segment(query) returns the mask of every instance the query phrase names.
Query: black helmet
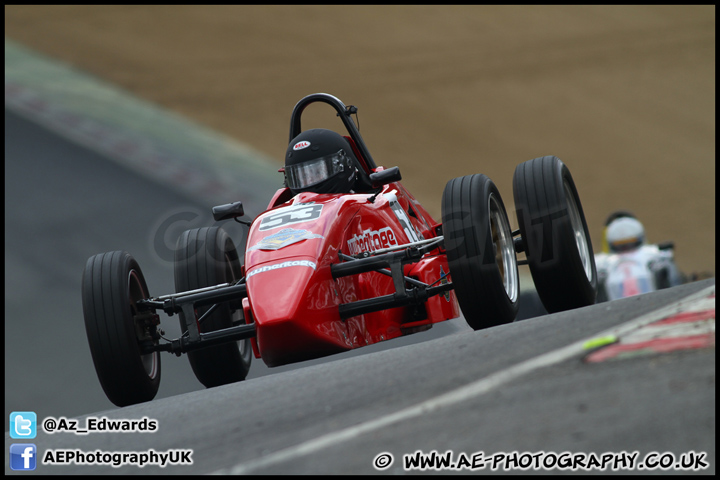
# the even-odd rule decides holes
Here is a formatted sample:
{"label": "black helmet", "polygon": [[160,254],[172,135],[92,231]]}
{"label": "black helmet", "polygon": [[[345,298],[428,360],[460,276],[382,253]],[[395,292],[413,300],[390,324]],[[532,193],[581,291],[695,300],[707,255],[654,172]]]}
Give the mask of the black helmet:
{"label": "black helmet", "polygon": [[325,129],[310,129],[301,133],[291,141],[286,153],[285,162],[285,176],[286,184],[294,194],[308,191],[318,193],[348,193],[352,190],[357,177],[356,160],[349,142],[344,137],[333,131]]}

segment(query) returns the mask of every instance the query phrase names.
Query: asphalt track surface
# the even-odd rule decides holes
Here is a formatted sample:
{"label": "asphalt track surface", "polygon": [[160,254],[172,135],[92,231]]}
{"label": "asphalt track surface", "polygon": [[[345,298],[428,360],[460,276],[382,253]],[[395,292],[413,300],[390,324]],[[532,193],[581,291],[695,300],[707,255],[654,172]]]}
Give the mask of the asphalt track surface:
{"label": "asphalt track surface", "polygon": [[[168,258],[171,241],[181,230],[211,223],[208,206],[153,182],[49,132],[5,110],[6,161],[6,408],[35,411],[39,421],[48,417],[77,419],[82,426],[89,417],[158,420],[156,433],[40,433],[34,441],[40,453],[58,449],[79,449],[86,452],[192,450],[193,465],[157,467],[90,465],[39,465],[35,474],[117,474],[140,473],[181,474],[225,473],[300,474],[379,474],[372,464],[377,455],[390,452],[395,462],[383,473],[403,473],[402,456],[416,451],[465,453],[528,452],[639,452],[641,458],[650,452],[705,452],[709,468],[698,473],[715,473],[715,348],[693,350],[593,364],[582,363],[585,351],[566,348],[715,284],[712,279],[656,293],[553,315],[545,315],[476,333],[455,321],[407,338],[419,343],[390,342],[290,368],[267,369],[256,359],[246,382],[205,390],[194,378],[185,358],[164,355],[160,394],[153,402],[119,409],[107,402],[96,378],[85,336],[80,303],[80,276],[86,258],[95,253],[117,249],[129,250],[139,261],[153,295],[172,291],[172,265]],[[163,325],[173,336],[174,319],[163,318]],[[14,441],[9,437],[6,417],[6,451]],[[230,232],[242,240],[242,229]]]}

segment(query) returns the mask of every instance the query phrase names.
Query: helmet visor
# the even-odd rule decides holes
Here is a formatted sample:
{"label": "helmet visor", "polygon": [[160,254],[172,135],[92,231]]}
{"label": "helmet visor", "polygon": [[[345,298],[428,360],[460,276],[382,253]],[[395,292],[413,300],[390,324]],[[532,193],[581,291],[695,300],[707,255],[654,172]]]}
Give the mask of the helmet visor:
{"label": "helmet visor", "polygon": [[314,159],[294,165],[286,166],[285,170],[287,186],[291,189],[296,190],[303,189],[317,185],[343,171],[347,162],[347,158],[345,153],[342,149],[335,153]]}
{"label": "helmet visor", "polygon": [[615,253],[623,253],[635,250],[641,246],[643,242],[642,238],[636,237],[631,237],[629,238],[621,239],[609,243],[610,250]]}

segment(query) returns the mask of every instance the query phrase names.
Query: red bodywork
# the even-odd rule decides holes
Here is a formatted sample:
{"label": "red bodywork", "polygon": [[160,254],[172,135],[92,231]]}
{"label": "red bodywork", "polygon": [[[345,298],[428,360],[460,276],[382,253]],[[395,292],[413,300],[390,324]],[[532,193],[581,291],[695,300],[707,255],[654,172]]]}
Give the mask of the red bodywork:
{"label": "red bodywork", "polygon": [[[330,266],[341,261],[338,254],[352,255],[436,237],[439,225],[397,181],[384,186],[381,193],[373,199],[371,194],[326,194],[302,193],[293,197],[288,189],[279,189],[271,201],[268,210],[254,220],[249,232],[244,262],[248,296],[245,306],[246,321],[256,323],[256,337],[252,339],[255,356],[271,367],[341,352],[429,328],[434,323],[458,317],[460,311],[453,291],[430,297],[422,305],[393,308],[342,319],[337,308],[341,304],[395,293],[392,277],[374,271],[333,279]],[[437,247],[418,261],[404,266],[404,275],[429,284],[450,282],[445,251]]]}

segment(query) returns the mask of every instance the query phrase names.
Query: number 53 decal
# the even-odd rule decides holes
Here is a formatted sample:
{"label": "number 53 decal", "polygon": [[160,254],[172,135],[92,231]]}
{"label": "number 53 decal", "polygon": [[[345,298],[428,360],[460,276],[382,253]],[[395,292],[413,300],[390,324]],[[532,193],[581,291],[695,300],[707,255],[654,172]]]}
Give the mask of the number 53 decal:
{"label": "number 53 decal", "polygon": [[295,205],[281,208],[263,217],[258,230],[263,231],[272,229],[297,223],[305,222],[316,219],[320,216],[323,205],[313,204],[308,205]]}

